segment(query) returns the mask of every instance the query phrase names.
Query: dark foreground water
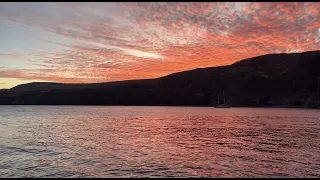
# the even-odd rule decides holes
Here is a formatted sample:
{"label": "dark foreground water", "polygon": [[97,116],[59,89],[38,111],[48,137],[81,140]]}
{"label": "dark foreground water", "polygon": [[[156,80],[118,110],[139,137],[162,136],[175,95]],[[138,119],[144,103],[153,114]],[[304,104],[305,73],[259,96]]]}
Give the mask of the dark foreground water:
{"label": "dark foreground water", "polygon": [[320,177],[320,110],[286,109],[269,109],[241,108],[219,109],[207,107],[130,107],[48,106],[0,106],[0,177]]}

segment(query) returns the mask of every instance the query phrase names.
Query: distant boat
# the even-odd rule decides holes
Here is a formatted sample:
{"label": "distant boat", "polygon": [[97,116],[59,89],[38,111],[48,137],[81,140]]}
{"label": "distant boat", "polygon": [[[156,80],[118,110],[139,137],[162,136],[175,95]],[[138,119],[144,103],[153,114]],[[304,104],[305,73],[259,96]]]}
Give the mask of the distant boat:
{"label": "distant boat", "polygon": [[218,96],[218,101],[216,106],[214,107],[217,108],[230,108],[231,106],[227,104],[226,105],[224,90],[223,93],[224,103],[222,104],[220,104],[219,97],[219,93]]}

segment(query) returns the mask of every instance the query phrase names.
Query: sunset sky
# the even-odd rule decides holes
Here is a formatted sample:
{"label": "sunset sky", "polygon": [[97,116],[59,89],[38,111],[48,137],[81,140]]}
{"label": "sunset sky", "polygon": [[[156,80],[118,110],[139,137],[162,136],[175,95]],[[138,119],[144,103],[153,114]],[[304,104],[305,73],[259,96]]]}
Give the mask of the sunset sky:
{"label": "sunset sky", "polygon": [[0,88],[10,88],[19,84],[33,82],[51,81],[69,83],[87,83],[150,78],[160,77],[171,73],[204,67],[227,65],[246,58],[271,53],[285,53],[320,50],[320,3],[300,2],[288,3],[281,3],[221,2],[176,3],[172,2],[146,3],[123,2],[119,3],[103,2],[76,2],[72,3],[62,2],[38,2],[34,3],[24,2],[0,2]]}

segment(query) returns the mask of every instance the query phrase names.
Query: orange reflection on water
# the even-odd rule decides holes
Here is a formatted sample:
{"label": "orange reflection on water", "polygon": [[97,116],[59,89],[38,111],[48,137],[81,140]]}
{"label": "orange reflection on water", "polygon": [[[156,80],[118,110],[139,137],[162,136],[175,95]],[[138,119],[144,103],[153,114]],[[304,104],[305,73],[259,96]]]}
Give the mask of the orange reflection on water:
{"label": "orange reflection on water", "polygon": [[23,174],[44,177],[315,177],[319,174],[314,167],[319,167],[320,147],[318,143],[320,136],[319,111],[313,110],[237,108],[223,109],[187,107],[121,107],[49,106],[43,107],[35,106],[7,107],[5,113],[10,113],[9,120],[13,125],[13,129],[20,128],[12,134],[4,134],[4,151],[9,151],[9,147],[18,147],[23,150],[17,153],[24,161],[16,160],[17,168],[11,168],[9,172],[16,172],[20,168],[26,166],[26,162],[36,164]]}

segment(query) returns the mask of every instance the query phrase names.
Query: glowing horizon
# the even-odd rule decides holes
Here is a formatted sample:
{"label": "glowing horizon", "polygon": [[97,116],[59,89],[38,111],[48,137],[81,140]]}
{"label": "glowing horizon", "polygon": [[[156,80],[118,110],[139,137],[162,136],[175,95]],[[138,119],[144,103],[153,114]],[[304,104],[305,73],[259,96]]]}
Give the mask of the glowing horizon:
{"label": "glowing horizon", "polygon": [[106,2],[77,2],[73,3],[63,2],[0,2],[0,69],[0,88],[10,88],[19,84],[38,81],[44,82],[79,83],[89,83],[139,79],[147,79],[160,77],[176,72],[198,68],[218,66],[231,64],[240,60],[261,55],[275,53],[287,53],[320,50],[320,2],[284,2],[280,3],[254,2],[199,2],[195,3],[171,2],[148,3],[120,2],[116,3]]}

